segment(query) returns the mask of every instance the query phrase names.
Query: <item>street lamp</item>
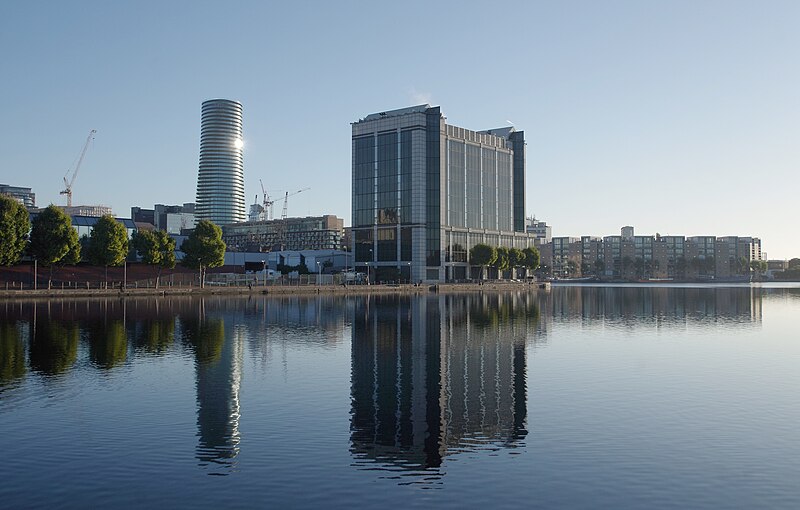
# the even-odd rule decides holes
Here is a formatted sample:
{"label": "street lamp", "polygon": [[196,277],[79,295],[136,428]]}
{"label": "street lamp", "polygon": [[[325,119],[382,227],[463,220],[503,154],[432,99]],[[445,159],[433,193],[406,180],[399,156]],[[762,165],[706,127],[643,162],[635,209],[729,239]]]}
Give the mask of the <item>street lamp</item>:
{"label": "street lamp", "polygon": [[264,260],[261,261],[262,265],[263,277],[264,283],[265,288],[266,286],[267,273],[266,268],[266,261]]}
{"label": "street lamp", "polygon": [[368,285],[372,285],[372,280],[370,272],[370,265],[369,263],[373,261],[373,249],[369,248],[369,259],[367,262],[367,279]]}
{"label": "street lamp", "polygon": [[316,263],[318,267],[318,273],[317,284],[318,286],[321,285],[321,269],[322,265],[320,261],[316,261]]}

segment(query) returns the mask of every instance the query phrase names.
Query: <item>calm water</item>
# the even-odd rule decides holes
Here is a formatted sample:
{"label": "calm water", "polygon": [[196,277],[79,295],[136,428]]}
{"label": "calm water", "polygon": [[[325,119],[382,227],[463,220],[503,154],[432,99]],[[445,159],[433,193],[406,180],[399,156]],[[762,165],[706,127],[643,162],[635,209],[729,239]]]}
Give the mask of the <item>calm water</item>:
{"label": "calm water", "polygon": [[555,287],[550,293],[404,297],[295,298],[115,299],[0,302],[0,508],[170,507],[374,507],[390,505],[407,507],[722,508],[800,508],[800,287],[586,287]]}

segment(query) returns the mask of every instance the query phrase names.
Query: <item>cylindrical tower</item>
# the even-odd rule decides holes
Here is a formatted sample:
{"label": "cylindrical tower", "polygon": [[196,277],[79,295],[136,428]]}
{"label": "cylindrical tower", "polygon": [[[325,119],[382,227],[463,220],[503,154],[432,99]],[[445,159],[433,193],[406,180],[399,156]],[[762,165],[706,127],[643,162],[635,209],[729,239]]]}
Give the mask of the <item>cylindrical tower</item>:
{"label": "cylindrical tower", "polygon": [[196,200],[196,216],[198,220],[209,220],[219,225],[246,221],[246,213],[244,191],[242,121],[242,106],[240,102],[223,99],[214,99],[203,102],[202,109],[200,152]]}

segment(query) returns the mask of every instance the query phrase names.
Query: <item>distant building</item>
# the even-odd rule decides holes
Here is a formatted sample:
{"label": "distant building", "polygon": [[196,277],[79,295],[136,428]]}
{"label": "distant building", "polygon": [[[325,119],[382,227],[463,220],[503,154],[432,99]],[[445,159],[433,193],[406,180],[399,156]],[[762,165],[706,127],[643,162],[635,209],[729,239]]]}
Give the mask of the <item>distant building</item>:
{"label": "distant building", "polygon": [[173,205],[156,204],[154,208],[154,224],[157,230],[163,230],[170,234],[180,234],[183,229],[191,229],[195,227],[197,221],[195,213],[196,208],[194,203],[186,203],[181,206]]}
{"label": "distant building", "polygon": [[582,260],[582,247],[580,238],[566,237],[557,237],[552,239],[552,268],[555,275],[575,275],[579,274],[580,267]]}
{"label": "distant building", "polygon": [[344,221],[334,215],[325,215],[316,217],[290,218],[273,220],[236,223],[222,226],[223,238],[229,251],[246,252],[264,252],[286,250],[341,250],[343,245],[342,241],[344,234]]}
{"label": "distant building", "polygon": [[[73,228],[77,231],[79,238],[85,235],[90,235],[94,227],[100,219],[100,216],[93,216],[71,215],[70,217]],[[138,230],[134,221],[128,218],[115,218],[115,220],[122,224],[125,227],[127,234],[128,239]],[[29,217],[32,222],[40,213],[41,209],[29,213]]]}
{"label": "distant building", "polygon": [[157,230],[162,230],[172,235],[179,235],[183,229],[192,229],[196,226],[195,203],[185,203],[182,205],[172,205],[156,204],[153,209],[143,209],[139,207],[131,207],[131,219],[138,223],[149,223]]}
{"label": "distant building", "polygon": [[622,240],[626,241],[630,241],[633,240],[634,234],[634,227],[632,226],[625,226],[621,228],[621,234]]}
{"label": "distant building", "polygon": [[679,277],[685,271],[687,263],[685,257],[686,251],[686,239],[682,236],[663,236],[657,235],[653,244],[653,257],[655,261],[653,265],[653,277],[661,279]]}
{"label": "distant building", "polygon": [[12,186],[5,184],[0,184],[0,195],[6,195],[18,201],[27,208],[36,208],[35,199],[35,194],[33,193],[31,188]]}
{"label": "distant building", "polygon": [[600,238],[589,236],[578,238],[558,237],[539,247],[542,265],[552,269],[554,275],[576,274],[574,270],[576,263],[580,269],[578,274],[625,280],[642,279],[739,280],[749,278],[751,261],[762,260],[761,242],[759,238],[747,236],[691,236],[633,236],[633,227],[624,227],[620,235]]}
{"label": "distant building", "polygon": [[131,218],[134,222],[139,223],[147,223],[155,227],[155,213],[154,209],[145,209],[138,207],[131,207]]}
{"label": "distant building", "polygon": [[79,205],[75,206],[59,206],[64,212],[66,214],[70,216],[81,216],[94,217],[98,218],[107,215],[114,215],[111,207],[100,205]]}
{"label": "distant building", "polygon": [[522,249],[533,245],[534,235],[525,232],[525,133],[508,127],[484,131],[474,131],[447,124],[438,106],[420,105],[407,108],[370,114],[352,124],[352,228],[355,259],[361,271],[370,268],[376,281],[403,279],[437,282],[470,278],[469,250],[478,243]]}
{"label": "distant building", "polygon": [[581,275],[587,268],[589,273],[593,273],[604,268],[602,258],[603,242],[602,238],[590,236],[581,236],[580,243],[581,255],[580,257]]}
{"label": "distant building", "polygon": [[280,266],[298,266],[305,265],[309,272],[323,274],[329,274],[346,270],[353,267],[351,254],[340,250],[291,250],[267,252],[248,252],[226,251],[224,266],[244,267],[246,271],[259,272],[265,269],[278,270]]}
{"label": "distant building", "polygon": [[552,227],[547,225],[546,222],[538,220],[534,217],[526,218],[526,231],[530,234],[534,234],[539,245],[551,242],[552,238]]}
{"label": "distant building", "polygon": [[246,221],[244,186],[242,114],[242,106],[240,102],[224,99],[213,99],[202,103],[202,115],[199,166],[197,185],[196,214],[198,220],[209,220],[220,226]]}

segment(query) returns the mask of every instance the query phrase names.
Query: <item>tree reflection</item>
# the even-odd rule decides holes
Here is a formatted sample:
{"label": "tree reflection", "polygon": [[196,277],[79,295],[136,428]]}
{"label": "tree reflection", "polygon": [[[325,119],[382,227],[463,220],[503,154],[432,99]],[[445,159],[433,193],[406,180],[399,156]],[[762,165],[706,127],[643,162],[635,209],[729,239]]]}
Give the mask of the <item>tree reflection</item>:
{"label": "tree reflection", "polygon": [[136,345],[144,348],[145,351],[152,354],[164,354],[172,345],[175,338],[175,320],[172,318],[168,319],[146,319],[141,321],[137,324]]}
{"label": "tree reflection", "polygon": [[89,348],[90,360],[95,366],[105,369],[110,369],[124,363],[127,358],[127,336],[124,324],[122,320],[112,320],[105,322],[98,321],[91,324],[87,329],[87,336],[89,343]]}
{"label": "tree reflection", "polygon": [[224,331],[224,324],[223,320],[219,318],[202,320],[199,318],[181,318],[181,329],[183,341],[191,348],[195,355],[196,362],[200,365],[206,365],[219,360],[221,355],[225,340]]}
{"label": "tree reflection", "polygon": [[80,331],[77,323],[45,319],[34,320],[30,328],[31,334],[31,340],[29,346],[30,366],[33,371],[46,375],[57,375],[63,373],[73,366],[77,359]]}
{"label": "tree reflection", "polygon": [[16,323],[0,323],[0,389],[4,386],[24,376],[26,372],[25,347]]}

